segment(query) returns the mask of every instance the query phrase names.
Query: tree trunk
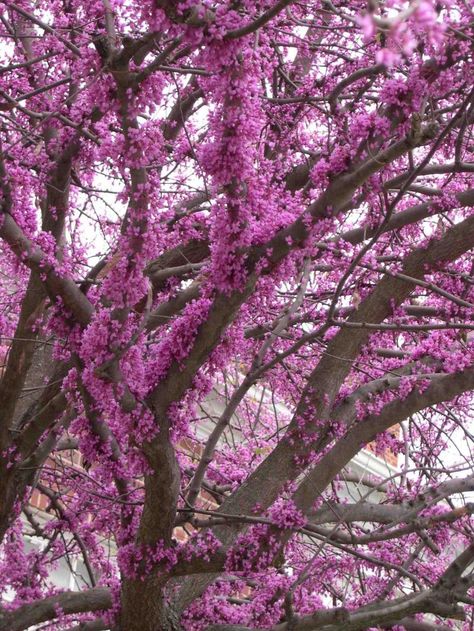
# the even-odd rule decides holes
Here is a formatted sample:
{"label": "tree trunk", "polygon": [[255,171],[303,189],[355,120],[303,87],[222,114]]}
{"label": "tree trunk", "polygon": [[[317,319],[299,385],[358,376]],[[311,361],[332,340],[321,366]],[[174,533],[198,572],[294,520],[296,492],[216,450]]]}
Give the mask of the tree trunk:
{"label": "tree trunk", "polygon": [[9,472],[4,464],[0,461],[0,542],[1,544],[13,520],[14,516],[15,493],[11,472]]}
{"label": "tree trunk", "polygon": [[120,621],[118,631],[182,631],[177,614],[165,602],[163,583],[158,577],[150,576],[143,581],[137,580],[126,580],[122,588]]}

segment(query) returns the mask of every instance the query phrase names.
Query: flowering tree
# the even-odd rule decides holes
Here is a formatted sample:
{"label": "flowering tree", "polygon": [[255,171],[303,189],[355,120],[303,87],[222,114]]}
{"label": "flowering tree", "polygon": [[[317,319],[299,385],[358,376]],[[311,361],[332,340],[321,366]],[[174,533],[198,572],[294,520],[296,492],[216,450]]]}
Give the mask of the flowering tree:
{"label": "flowering tree", "polygon": [[[473,627],[473,507],[465,493],[474,490],[469,393],[474,386],[473,319],[474,28],[472,8],[465,0],[360,1],[222,0],[3,0],[0,84],[1,289],[0,474],[0,630],[46,629],[140,631],[191,630],[355,631],[365,629],[429,630]],[[347,494],[347,484],[359,483],[347,465],[370,442],[377,453],[400,453],[405,466],[388,480],[367,480],[357,499]],[[81,561],[81,590],[61,592],[48,578],[57,563],[74,559]],[[46,498],[47,519],[31,510],[32,493]],[[205,403],[216,389],[223,403],[217,415]],[[42,544],[30,550],[24,542],[33,533]]]}

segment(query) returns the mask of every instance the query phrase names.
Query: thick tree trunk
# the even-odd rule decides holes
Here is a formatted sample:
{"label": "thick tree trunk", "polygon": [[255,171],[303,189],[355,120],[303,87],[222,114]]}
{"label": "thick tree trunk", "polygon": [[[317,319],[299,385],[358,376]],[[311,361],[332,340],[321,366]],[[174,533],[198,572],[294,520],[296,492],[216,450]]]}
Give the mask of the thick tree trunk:
{"label": "thick tree trunk", "polygon": [[151,576],[143,581],[138,580],[134,581],[130,580],[125,581],[122,589],[121,600],[121,609],[119,631],[181,631],[178,617],[166,603],[163,591],[163,584],[158,577]]}
{"label": "thick tree trunk", "polygon": [[[152,442],[145,444],[148,463],[153,471],[144,477],[145,500],[135,545],[143,550],[143,557],[156,547],[163,545],[170,549],[173,545],[172,535],[176,516],[176,510],[180,486],[180,471],[174,447],[169,436],[169,422],[165,416],[166,421],[160,425],[160,432]],[[119,631],[181,631],[177,616],[173,614],[167,603],[165,592],[167,580],[156,566],[150,572],[146,565],[147,558],[141,558],[144,562],[138,579],[124,578],[121,596],[121,607]]]}
{"label": "thick tree trunk", "polygon": [[15,492],[11,474],[6,467],[6,465],[0,461],[0,543],[2,542],[12,522],[13,516],[13,511],[15,500]]}

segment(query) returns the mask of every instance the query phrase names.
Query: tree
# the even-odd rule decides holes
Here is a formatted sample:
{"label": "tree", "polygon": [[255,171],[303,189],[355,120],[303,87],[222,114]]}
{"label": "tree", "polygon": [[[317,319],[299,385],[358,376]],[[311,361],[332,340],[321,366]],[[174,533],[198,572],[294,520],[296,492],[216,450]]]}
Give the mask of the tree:
{"label": "tree", "polygon": [[[453,619],[473,628],[473,507],[465,493],[474,490],[472,463],[473,314],[474,172],[473,12],[465,0],[394,2],[275,1],[71,0],[4,0],[1,24],[1,330],[4,358],[0,387],[0,435],[1,631],[35,628],[128,631],[270,629],[274,631],[392,629],[419,631],[447,629]],[[370,442],[376,450],[405,454],[405,467],[389,480],[366,480],[362,499],[346,500],[350,460]],[[82,590],[58,591],[47,578],[57,562],[78,557],[84,565]],[[207,438],[199,434],[206,398],[217,387],[226,403]],[[30,507],[33,492],[46,498],[49,518],[41,521]],[[42,540],[41,550],[24,548],[28,532]]]}

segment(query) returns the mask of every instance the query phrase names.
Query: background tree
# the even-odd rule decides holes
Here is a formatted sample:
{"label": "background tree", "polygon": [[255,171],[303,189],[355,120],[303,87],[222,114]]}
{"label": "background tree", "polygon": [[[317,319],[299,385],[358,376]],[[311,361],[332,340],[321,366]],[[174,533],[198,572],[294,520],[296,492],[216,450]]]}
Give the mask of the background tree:
{"label": "background tree", "polygon": [[[4,357],[0,388],[0,531],[2,538],[0,631],[18,631],[29,628],[126,631],[268,629],[283,631],[395,629],[422,631],[447,628],[454,618],[472,630],[474,543],[468,491],[474,490],[470,396],[474,384],[473,325],[474,165],[473,12],[466,0],[351,2],[271,0],[189,0],[4,0],[1,4],[0,134],[1,340]],[[372,484],[361,501],[342,500],[350,460],[371,440],[378,450],[406,454],[402,474]],[[84,589],[63,593],[48,583],[48,574],[59,559],[82,558]],[[204,399],[217,385],[226,403],[207,440],[198,433]],[[33,491],[47,497],[50,519],[41,522],[29,507]],[[23,545],[25,532],[43,540],[42,550],[28,551]],[[190,536],[177,542],[178,527]],[[404,433],[388,431],[400,422]],[[73,464],[78,451],[84,467]],[[373,497],[382,488],[383,503]]]}

